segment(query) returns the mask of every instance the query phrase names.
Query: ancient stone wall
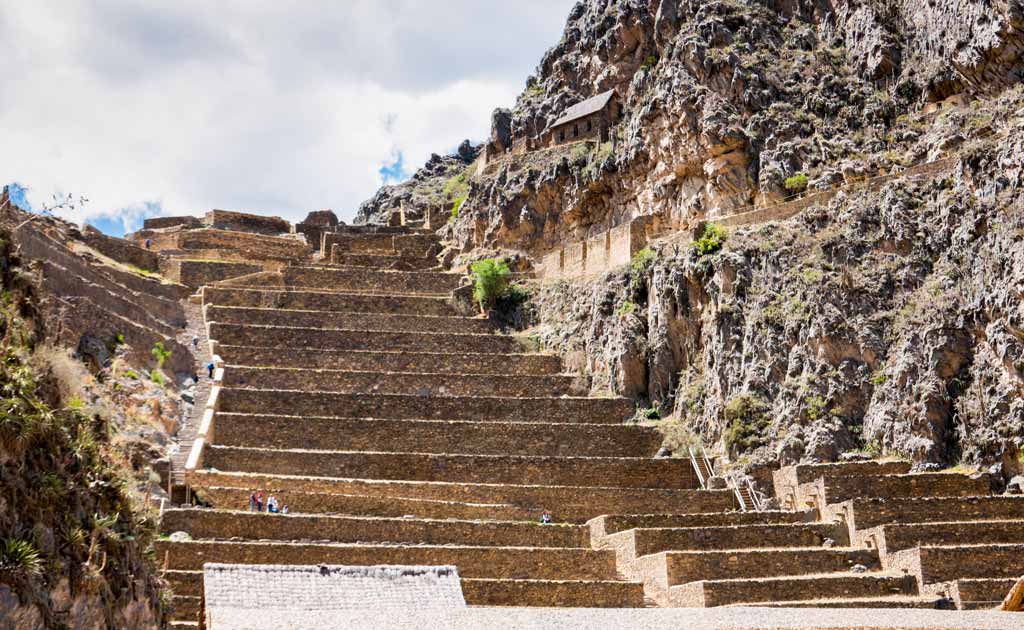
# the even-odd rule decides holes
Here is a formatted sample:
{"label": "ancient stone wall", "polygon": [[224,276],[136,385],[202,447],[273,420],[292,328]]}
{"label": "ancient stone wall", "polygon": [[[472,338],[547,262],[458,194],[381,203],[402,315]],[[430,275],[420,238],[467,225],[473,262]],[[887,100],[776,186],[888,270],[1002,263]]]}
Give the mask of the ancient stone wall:
{"label": "ancient stone wall", "polygon": [[291,232],[291,225],[286,221],[278,217],[259,215],[216,209],[207,212],[202,221],[204,225],[217,229],[236,231],[272,236]]}
{"label": "ancient stone wall", "polygon": [[274,260],[297,261],[304,260],[310,253],[310,248],[299,240],[291,238],[284,238],[234,231],[209,228],[176,232],[176,249],[189,250],[212,250],[221,249],[238,251],[250,260]]}
{"label": "ancient stone wall", "polygon": [[197,217],[189,215],[190,216],[164,217],[156,217],[144,219],[143,224],[143,230],[154,230],[180,226],[189,227],[198,227],[202,224],[201,220]]}
{"label": "ancient stone wall", "polygon": [[86,225],[82,231],[82,240],[88,245],[111,259],[148,271],[155,272],[159,271],[159,262],[157,253],[138,247],[123,239],[110,237],[105,235],[94,227]]}
{"label": "ancient stone wall", "polygon": [[169,278],[184,285],[195,289],[214,282],[262,271],[264,267],[254,264],[230,261],[171,259],[164,266],[164,275]]}

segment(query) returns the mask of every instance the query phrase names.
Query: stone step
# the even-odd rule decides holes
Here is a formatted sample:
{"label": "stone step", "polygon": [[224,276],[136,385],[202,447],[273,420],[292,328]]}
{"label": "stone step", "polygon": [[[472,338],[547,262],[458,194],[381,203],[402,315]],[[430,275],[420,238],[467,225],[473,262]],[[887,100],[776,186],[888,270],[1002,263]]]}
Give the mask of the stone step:
{"label": "stone step", "polygon": [[225,370],[223,383],[224,387],[315,392],[360,393],[424,396],[490,396],[499,391],[503,397],[535,397],[586,396],[589,388],[585,378],[569,375],[505,375],[499,378],[489,375],[446,373],[399,373],[293,368],[247,367],[229,364]]}
{"label": "stone step", "polygon": [[1002,578],[1018,578],[1024,574],[1024,544],[986,544],[982,545],[951,545],[947,546],[923,545],[887,554],[882,557],[883,565],[887,570],[901,571],[918,576],[922,589],[933,584],[971,578],[995,579]]}
{"label": "stone step", "polygon": [[325,417],[236,414],[220,412],[215,417],[216,444],[223,446],[369,451],[383,447],[399,452],[480,454],[487,455],[636,457],[652,457],[662,443],[662,435],[655,428],[629,425],[447,421],[353,419]]}
{"label": "stone step", "polygon": [[223,388],[219,392],[218,409],[223,412],[309,416],[329,416],[343,410],[347,417],[390,419],[424,419],[520,422],[544,422],[552,419],[589,424],[621,424],[633,414],[633,402],[627,399],[605,398],[515,398],[442,396],[421,396],[378,394],[357,394]]}
{"label": "stone step", "polygon": [[279,348],[312,348],[342,350],[389,351],[400,349],[425,352],[482,353],[502,354],[507,353],[518,353],[531,350],[529,343],[525,338],[509,335],[399,332],[387,331],[306,328],[298,327],[245,325],[213,322],[209,326],[210,338],[222,344]]}
{"label": "stone step", "polygon": [[971,496],[967,497],[904,497],[863,499],[859,498],[828,505],[827,516],[830,520],[840,518],[844,520],[854,532],[889,523],[905,522],[918,523],[937,521],[998,520],[1024,520],[1024,496]]}
{"label": "stone step", "polygon": [[235,287],[206,286],[203,290],[203,303],[221,306],[327,311],[355,313],[399,313],[409,316],[454,316],[459,314],[447,297],[377,295],[354,293]]}
{"label": "stone step", "polygon": [[329,478],[200,470],[188,474],[189,484],[195,488],[228,487],[248,489],[263,488],[285,493],[315,493],[365,496],[379,499],[394,498],[445,501],[465,503],[512,505],[532,510],[538,515],[544,511],[550,512],[555,522],[581,523],[605,512],[630,513],[673,512],[677,513],[726,511],[738,509],[732,490],[637,489],[633,488],[491,484]]}
{"label": "stone step", "polygon": [[823,508],[829,503],[837,503],[858,498],[878,497],[971,496],[978,496],[990,493],[991,482],[989,476],[985,475],[974,478],[959,474],[937,472],[874,476],[842,476],[823,478],[807,484],[801,484],[797,492],[801,497]]}
{"label": "stone step", "polygon": [[888,524],[860,531],[857,536],[858,545],[879,549],[883,555],[920,545],[957,545],[1015,543],[1024,544],[1024,520],[935,522],[927,523],[900,523]]}
{"label": "stone step", "polygon": [[474,546],[489,547],[588,548],[586,530],[583,525],[563,524],[540,525],[530,522],[443,520],[379,517],[334,516],[297,514],[276,514],[231,510],[193,509],[173,509],[164,511],[160,530],[168,534],[179,531],[187,532],[193,539],[234,539],[347,543],[383,543]]}
{"label": "stone step", "polygon": [[443,372],[463,374],[516,374],[522,376],[556,374],[561,371],[561,360],[557,356],[536,354],[435,353],[392,351],[388,352],[366,351],[331,350],[309,348],[265,348],[246,346],[221,345],[218,352],[227,362],[237,365],[291,367],[299,367],[307,369],[332,369],[373,372]]}
{"label": "stone step", "polygon": [[816,523],[799,523],[795,524],[776,524],[709,527],[631,529],[610,535],[605,538],[605,546],[615,549],[619,565],[624,566],[643,556],[664,551],[748,549],[756,548],[821,547],[829,537],[840,544],[845,543],[840,527],[832,524]]}
{"label": "stone step", "polygon": [[495,327],[490,320],[471,317],[407,315],[380,313],[362,313],[338,311],[304,310],[246,307],[220,306],[210,304],[206,309],[206,321],[232,324],[313,328],[370,330],[400,332],[461,333],[485,334],[494,332]]}
{"label": "stone step", "polygon": [[642,556],[627,568],[626,575],[644,579],[646,592],[650,598],[662,605],[669,605],[669,589],[674,586],[702,580],[734,579],[739,576],[750,579],[847,572],[858,563],[868,569],[875,569],[880,565],[877,551],[842,548],[792,548],[787,549],[760,549],[717,551],[671,551]]}
{"label": "stone step", "polygon": [[466,603],[471,606],[508,606],[598,608],[639,608],[645,605],[642,585],[634,582],[613,581],[551,580],[497,580],[463,579],[461,583]]}
{"label": "stone step", "polygon": [[169,630],[198,630],[199,626],[198,622],[174,620],[170,620],[168,623]]}
{"label": "stone step", "polygon": [[598,486],[634,488],[693,489],[698,485],[687,460],[675,459],[507,456],[499,455],[476,455],[294,450],[273,450],[265,448],[245,448],[214,445],[204,451],[204,466],[218,470],[273,474],[392,480],[563,486]]}
{"label": "stone step", "polygon": [[335,265],[353,267],[365,267],[369,268],[414,271],[429,270],[439,267],[437,259],[433,257],[414,257],[393,255],[355,254],[340,252],[335,248],[330,257],[330,264]]}
{"label": "stone step", "polygon": [[398,235],[384,234],[362,235],[352,235],[336,233],[328,233],[324,235],[323,244],[324,251],[333,252],[335,248],[340,252],[347,253],[397,255],[412,257],[425,257],[439,248],[439,238],[433,234],[420,234]]}
{"label": "stone step", "polygon": [[463,274],[434,271],[407,271],[385,270],[360,267],[308,267],[290,266],[284,268],[281,273],[284,286],[297,288],[318,289],[328,289],[332,291],[355,291],[388,294],[448,294],[469,281]]}
{"label": "stone step", "polygon": [[309,543],[212,541],[206,540],[178,542],[158,539],[155,544],[159,555],[169,551],[171,569],[197,571],[206,563],[251,564],[310,565],[318,564],[360,566],[383,565],[415,565],[422,566],[455,565],[462,578],[572,580],[616,580],[614,557],[610,552],[571,548],[484,547],[445,545],[333,544]]}
{"label": "stone step", "polygon": [[[301,492],[284,492],[275,488],[263,489],[279,497],[282,503],[288,505],[292,513],[316,514],[321,513],[360,516],[399,517],[411,516],[426,519],[494,520],[503,521],[538,522],[542,512],[535,509],[503,504],[486,504],[433,500]],[[252,490],[244,488],[227,488],[213,487],[201,489],[202,498],[216,507],[245,509]]]}
{"label": "stone step", "polygon": [[674,606],[691,607],[712,607],[743,603],[754,605],[763,602],[790,602],[826,599],[875,599],[884,597],[917,595],[916,585],[912,577],[893,574],[855,574],[843,573],[832,575],[776,577],[747,579],[705,580],[671,587],[669,598]]}
{"label": "stone step", "polygon": [[170,614],[170,618],[177,621],[194,621],[198,622],[200,613],[202,606],[202,598],[198,596],[181,596],[175,595],[171,601],[172,612]]}
{"label": "stone step", "polygon": [[960,608],[965,609],[972,609],[987,608],[997,606],[1002,602],[1018,580],[1014,578],[969,578],[957,580],[954,585],[956,590],[954,598]]}
{"label": "stone step", "polygon": [[897,608],[934,609],[943,609],[943,599],[932,596],[891,596],[887,597],[878,597],[806,600],[791,601],[743,602],[729,605],[737,607],[747,607],[752,606],[778,608],[867,608],[874,609]]}
{"label": "stone step", "polygon": [[810,511],[798,512],[781,511],[749,512],[729,512],[686,514],[649,514],[627,515],[603,515],[589,521],[592,547],[600,548],[608,535],[636,528],[672,528],[728,526],[754,524],[806,523],[816,520],[814,512]]}

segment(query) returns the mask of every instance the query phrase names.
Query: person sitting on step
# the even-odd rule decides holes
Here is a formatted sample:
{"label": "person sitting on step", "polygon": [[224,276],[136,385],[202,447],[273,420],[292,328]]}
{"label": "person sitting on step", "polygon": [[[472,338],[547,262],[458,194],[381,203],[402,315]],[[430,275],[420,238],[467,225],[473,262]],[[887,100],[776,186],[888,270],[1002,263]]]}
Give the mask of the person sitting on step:
{"label": "person sitting on step", "polygon": [[543,524],[549,524],[552,522],[552,518],[549,512],[545,511],[541,516],[540,519],[540,523]]}
{"label": "person sitting on step", "polygon": [[273,495],[269,495],[267,502],[267,509],[268,513],[278,513],[278,503],[276,497]]}

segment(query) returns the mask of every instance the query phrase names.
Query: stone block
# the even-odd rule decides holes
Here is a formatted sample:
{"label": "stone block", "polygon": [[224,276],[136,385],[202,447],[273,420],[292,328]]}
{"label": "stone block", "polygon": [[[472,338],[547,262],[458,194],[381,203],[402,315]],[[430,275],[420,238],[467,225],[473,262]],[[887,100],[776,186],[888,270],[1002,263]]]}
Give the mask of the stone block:
{"label": "stone block", "polygon": [[285,326],[309,328],[323,328],[401,332],[464,333],[482,334],[495,332],[493,323],[489,320],[477,318],[450,316],[438,316],[430,317],[381,313],[370,316],[364,313],[356,313],[328,311],[241,307],[209,305],[205,320],[214,322],[269,326]]}

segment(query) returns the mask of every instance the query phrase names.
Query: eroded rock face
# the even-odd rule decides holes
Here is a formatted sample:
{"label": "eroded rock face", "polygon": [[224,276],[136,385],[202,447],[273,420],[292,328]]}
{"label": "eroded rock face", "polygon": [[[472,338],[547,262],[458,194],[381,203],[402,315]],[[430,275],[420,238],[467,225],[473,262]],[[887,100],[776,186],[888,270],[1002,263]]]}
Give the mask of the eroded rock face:
{"label": "eroded rock face", "polygon": [[[561,40],[544,55],[513,108],[494,112],[489,156],[538,149],[543,132],[567,107],[608,89],[617,90],[625,113],[608,146],[578,148],[511,159],[478,178],[448,235],[458,253],[484,247],[542,254],[562,241],[583,238],[640,215],[659,213],[679,227],[786,196],[785,179],[801,171],[809,174],[812,186],[829,186],[847,178],[890,170],[907,160],[900,145],[918,130],[901,128],[900,116],[919,112],[925,104],[954,96],[993,95],[1023,80],[1024,26],[1021,0],[908,0],[896,3],[725,0],[592,0],[577,3],[570,12]],[[385,187],[360,216],[402,198],[417,209],[430,201],[431,182],[411,183],[400,191]]]}
{"label": "eroded rock face", "polygon": [[[723,250],[703,258],[688,245],[660,244],[656,261],[647,269],[626,270],[582,283],[544,285],[537,298],[538,333],[545,345],[593,372],[593,387],[623,393],[674,417],[709,443],[720,442],[750,465],[834,460],[851,451],[900,454],[922,465],[958,462],[997,466],[1006,476],[1020,472],[1024,432],[1024,187],[1021,183],[1024,121],[1018,119],[998,136],[970,144],[950,171],[931,178],[895,181],[875,192],[863,190],[840,194],[825,207],[809,209],[791,221],[732,231]],[[1011,118],[1024,101],[1020,93],[993,104],[994,116]],[[767,406],[767,413],[741,414],[742,423],[728,420],[742,404]]]}

